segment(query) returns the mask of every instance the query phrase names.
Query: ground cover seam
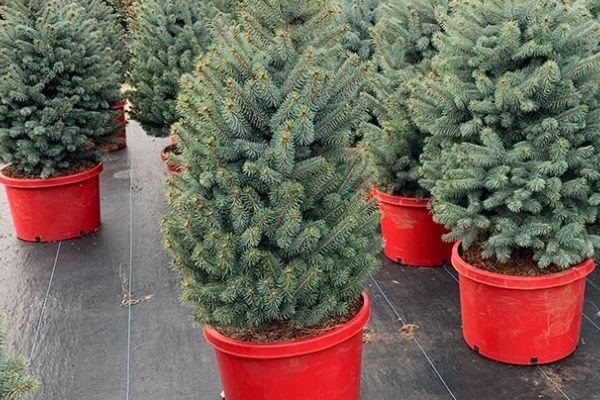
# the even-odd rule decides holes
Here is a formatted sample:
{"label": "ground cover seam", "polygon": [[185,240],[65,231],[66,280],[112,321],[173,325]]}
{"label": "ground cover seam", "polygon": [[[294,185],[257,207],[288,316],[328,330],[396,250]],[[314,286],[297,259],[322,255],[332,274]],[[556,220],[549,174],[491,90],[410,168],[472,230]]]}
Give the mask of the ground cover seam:
{"label": "ground cover seam", "polygon": [[560,386],[551,379],[541,367],[542,366],[537,365],[537,368],[540,373],[553,385],[556,390],[562,394],[565,399],[570,400],[572,399],[562,390]]}
{"label": "ground cover seam", "polygon": [[31,362],[36,350],[40,331],[48,300],[59,257],[62,244],[62,242],[59,242],[57,248],[52,270],[47,288],[38,320],[35,330],[34,337],[32,341],[32,345],[29,356],[29,362]]}
{"label": "ground cover seam", "polygon": [[[132,295],[132,282],[133,260],[133,209],[132,205],[133,201],[132,199],[133,195],[132,161],[130,157],[129,164],[129,238],[129,263],[128,286],[128,291],[130,298]],[[128,303],[128,320],[127,343],[126,372],[126,400],[129,400],[130,396],[130,383],[131,381],[130,376],[131,354],[131,331],[132,309],[132,305]]]}
{"label": "ground cover seam", "polygon": [[599,286],[590,279],[588,277],[587,281],[590,285],[591,286],[596,289],[596,290],[600,292],[600,286]]}

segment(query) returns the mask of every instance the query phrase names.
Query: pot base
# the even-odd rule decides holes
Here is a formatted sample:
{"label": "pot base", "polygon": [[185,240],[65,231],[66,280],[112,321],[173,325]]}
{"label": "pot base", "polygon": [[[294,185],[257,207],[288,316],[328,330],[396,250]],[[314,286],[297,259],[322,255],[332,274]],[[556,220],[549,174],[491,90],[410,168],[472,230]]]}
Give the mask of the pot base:
{"label": "pot base", "polygon": [[98,147],[100,150],[109,153],[118,151],[127,148],[127,139],[126,132],[124,131],[114,135],[114,142],[109,144],[104,144]]}
{"label": "pot base", "polygon": [[127,148],[127,142],[126,129],[127,119],[125,110],[127,106],[127,100],[123,99],[115,104],[112,109],[118,112],[118,113],[114,120],[118,125],[122,127],[122,130],[114,134],[114,142],[100,146],[100,150],[107,152],[113,152]]}

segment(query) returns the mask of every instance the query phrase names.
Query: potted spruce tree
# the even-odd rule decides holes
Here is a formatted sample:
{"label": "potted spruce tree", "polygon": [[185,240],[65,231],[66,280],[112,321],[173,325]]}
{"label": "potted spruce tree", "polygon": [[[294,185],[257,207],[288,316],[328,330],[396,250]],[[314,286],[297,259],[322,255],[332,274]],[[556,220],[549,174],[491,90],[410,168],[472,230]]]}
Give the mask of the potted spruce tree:
{"label": "potted spruce tree", "polygon": [[374,113],[377,118],[377,124],[368,124],[364,130],[364,145],[370,154],[370,161],[372,172],[373,195],[379,199],[382,213],[381,229],[385,240],[384,252],[391,261],[413,266],[439,266],[450,259],[452,244],[442,241],[442,235],[446,233],[443,226],[434,222],[429,209],[430,193],[419,184],[421,164],[419,158],[423,150],[426,134],[416,126],[410,115],[408,102],[414,82],[420,80],[430,72],[431,58],[437,53],[431,40],[442,28],[437,19],[444,19],[449,11],[448,2],[444,0],[391,0],[381,5],[381,20],[370,31],[377,50],[375,58],[380,68],[374,83]]}
{"label": "potted spruce tree", "polygon": [[35,391],[38,385],[37,381],[28,375],[27,370],[27,362],[23,357],[11,358],[6,354],[6,330],[3,323],[3,318],[0,314],[0,400],[20,400],[26,398]]}
{"label": "potted spruce tree", "polygon": [[0,33],[0,69],[2,97],[0,101],[0,159],[9,164],[0,170],[0,182],[5,185],[17,235],[21,239],[29,241],[54,241],[77,237],[97,229],[100,222],[99,193],[99,175],[102,169],[101,154],[96,148],[97,144],[109,140],[114,129],[112,105],[119,99],[120,62],[107,57],[98,43],[102,41],[103,32],[95,19],[88,16],[89,10],[75,1],[53,0],[38,2],[17,0],[9,2],[2,11],[5,21]]}
{"label": "potted spruce tree", "polygon": [[379,265],[380,240],[374,233],[380,217],[374,199],[364,202],[366,171],[364,151],[351,149],[356,127],[367,118],[365,98],[360,93],[370,72],[370,64],[361,63],[357,55],[347,56],[339,41],[338,29],[343,20],[338,2],[317,0],[281,0],[273,7],[260,0],[247,0],[241,8],[239,28],[218,21],[214,23],[215,45],[199,62],[194,73],[183,78],[178,105],[182,118],[178,125],[184,171],[169,178],[167,196],[170,208],[162,223],[166,243],[183,286],[182,300],[194,306],[194,321],[205,324],[205,337],[215,348],[227,400],[291,399],[355,400],[359,398],[362,333],[370,314],[369,297],[363,293],[364,281]]}
{"label": "potted spruce tree", "polygon": [[182,74],[192,72],[197,57],[206,50],[211,42],[210,21],[219,11],[227,11],[235,6],[235,1],[155,0],[149,0],[138,3],[136,10],[137,17],[135,24],[131,64],[130,83],[133,88],[127,95],[132,104],[132,118],[138,121],[149,135],[155,137],[166,137],[173,133],[171,144],[162,150],[161,157],[167,164],[170,172],[179,172],[179,167],[175,158],[170,160],[170,155],[178,155],[177,146],[175,142],[176,132],[171,132],[171,127],[179,118],[176,107],[176,101],[179,90],[179,80]]}
{"label": "potted spruce tree", "polygon": [[[122,67],[121,78],[121,83],[126,82],[126,66],[128,63],[128,51],[125,39],[125,32],[123,26],[124,13],[125,8],[116,9],[119,2],[113,1],[111,5],[105,0],[89,0],[83,3],[88,10],[88,16],[96,19],[100,29],[104,32],[102,37],[102,41],[99,45],[103,46],[105,57],[111,57],[120,62]],[[116,128],[113,133],[112,141],[101,145],[101,150],[108,152],[112,152],[123,149],[127,147],[126,128],[126,115],[125,111],[127,104],[127,99],[121,99],[111,107],[116,113],[114,120]]]}
{"label": "potted spruce tree", "polygon": [[598,49],[600,27],[580,2],[567,4],[559,0],[506,1],[474,1],[464,4],[446,22],[446,33],[435,39],[440,53],[433,64],[439,78],[431,78],[413,92],[412,108],[419,126],[431,133],[423,155],[423,186],[431,191],[436,220],[452,229],[447,238],[461,242],[454,247],[452,261],[460,276],[460,290],[464,338],[470,347],[486,357],[513,364],[537,364],[557,361],[572,353],[578,344],[586,276],[594,269],[593,250],[600,245],[600,238],[590,232],[589,227],[597,218],[600,201],[598,165],[600,156],[599,106],[597,102],[600,65]]}

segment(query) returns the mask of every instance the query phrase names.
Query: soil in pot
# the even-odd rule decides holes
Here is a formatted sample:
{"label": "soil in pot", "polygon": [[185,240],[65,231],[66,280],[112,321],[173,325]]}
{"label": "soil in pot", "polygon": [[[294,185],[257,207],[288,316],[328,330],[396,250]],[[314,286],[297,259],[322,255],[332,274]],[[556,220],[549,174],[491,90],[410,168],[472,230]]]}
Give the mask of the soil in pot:
{"label": "soil in pot", "polygon": [[483,250],[479,243],[474,243],[469,249],[461,251],[460,256],[471,265],[487,271],[504,275],[515,276],[528,276],[532,277],[548,275],[563,272],[560,268],[553,264],[542,270],[533,259],[533,251],[526,249],[520,249],[513,251],[509,262],[501,262],[495,257],[485,258],[481,255]]}
{"label": "soil in pot", "polygon": [[[56,174],[49,178],[65,177],[66,176],[73,175],[84,172],[94,167],[97,164],[89,161],[83,161],[60,171]],[[14,165],[10,164],[2,169],[1,173],[7,177],[15,179],[21,179],[25,180],[32,179],[43,179],[37,174],[33,174],[24,172],[17,169]]]}
{"label": "soil in pot", "polygon": [[172,155],[170,154],[177,156],[181,155],[181,151],[178,148],[176,144],[169,144],[164,150],[164,152],[168,155]]}
{"label": "soil in pot", "polygon": [[272,343],[290,341],[323,335],[332,330],[345,324],[354,318],[360,312],[363,305],[363,300],[361,297],[352,307],[347,315],[334,318],[323,325],[313,327],[297,328],[285,321],[279,321],[274,323],[270,326],[259,330],[257,329],[217,329],[219,333],[232,339],[253,343]]}

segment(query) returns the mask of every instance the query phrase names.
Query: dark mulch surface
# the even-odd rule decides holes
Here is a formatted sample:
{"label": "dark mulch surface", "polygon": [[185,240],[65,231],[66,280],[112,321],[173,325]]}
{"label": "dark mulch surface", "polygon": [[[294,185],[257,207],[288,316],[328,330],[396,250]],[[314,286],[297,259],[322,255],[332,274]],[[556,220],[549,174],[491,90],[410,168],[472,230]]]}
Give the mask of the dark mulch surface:
{"label": "dark mulch surface", "polygon": [[506,275],[519,276],[527,276],[531,277],[548,275],[563,272],[557,265],[552,264],[544,268],[540,268],[537,263],[533,259],[533,251],[523,249],[514,251],[509,262],[500,262],[496,257],[486,258],[482,257],[482,249],[480,245],[476,243],[471,246],[466,250],[462,250],[461,257],[471,265],[492,272]]}
{"label": "dark mulch surface", "polygon": [[[33,244],[21,242],[14,238],[4,194],[0,192],[0,310],[6,313],[9,325],[10,351],[31,355],[31,370],[42,382],[34,400],[218,400],[221,389],[212,350],[203,339],[201,330],[191,322],[191,311],[180,305],[178,298],[179,285],[162,246],[159,221],[164,210],[163,189],[165,166],[160,160],[160,150],[168,141],[148,139],[135,122],[128,127],[129,148],[113,155],[102,176],[103,226],[99,231],[83,239],[50,244]],[[367,283],[372,302],[372,317],[365,338],[362,384],[363,400],[415,400],[462,399],[467,400],[600,399],[600,316],[600,270],[589,278],[582,325],[582,336],[578,351],[566,360],[549,366],[514,367],[487,360],[470,351],[462,340],[457,278],[456,272],[450,267],[418,269],[404,267],[382,259],[384,268]]]}
{"label": "dark mulch surface", "polygon": [[363,306],[362,297],[352,305],[348,314],[343,316],[339,316],[323,324],[311,327],[305,327],[299,328],[294,326],[288,322],[282,321],[272,324],[272,326],[259,329],[241,329],[237,328],[223,329],[216,329],[222,334],[230,338],[237,340],[254,343],[279,343],[294,340],[306,339],[328,333],[338,327],[340,327],[356,316]]}

